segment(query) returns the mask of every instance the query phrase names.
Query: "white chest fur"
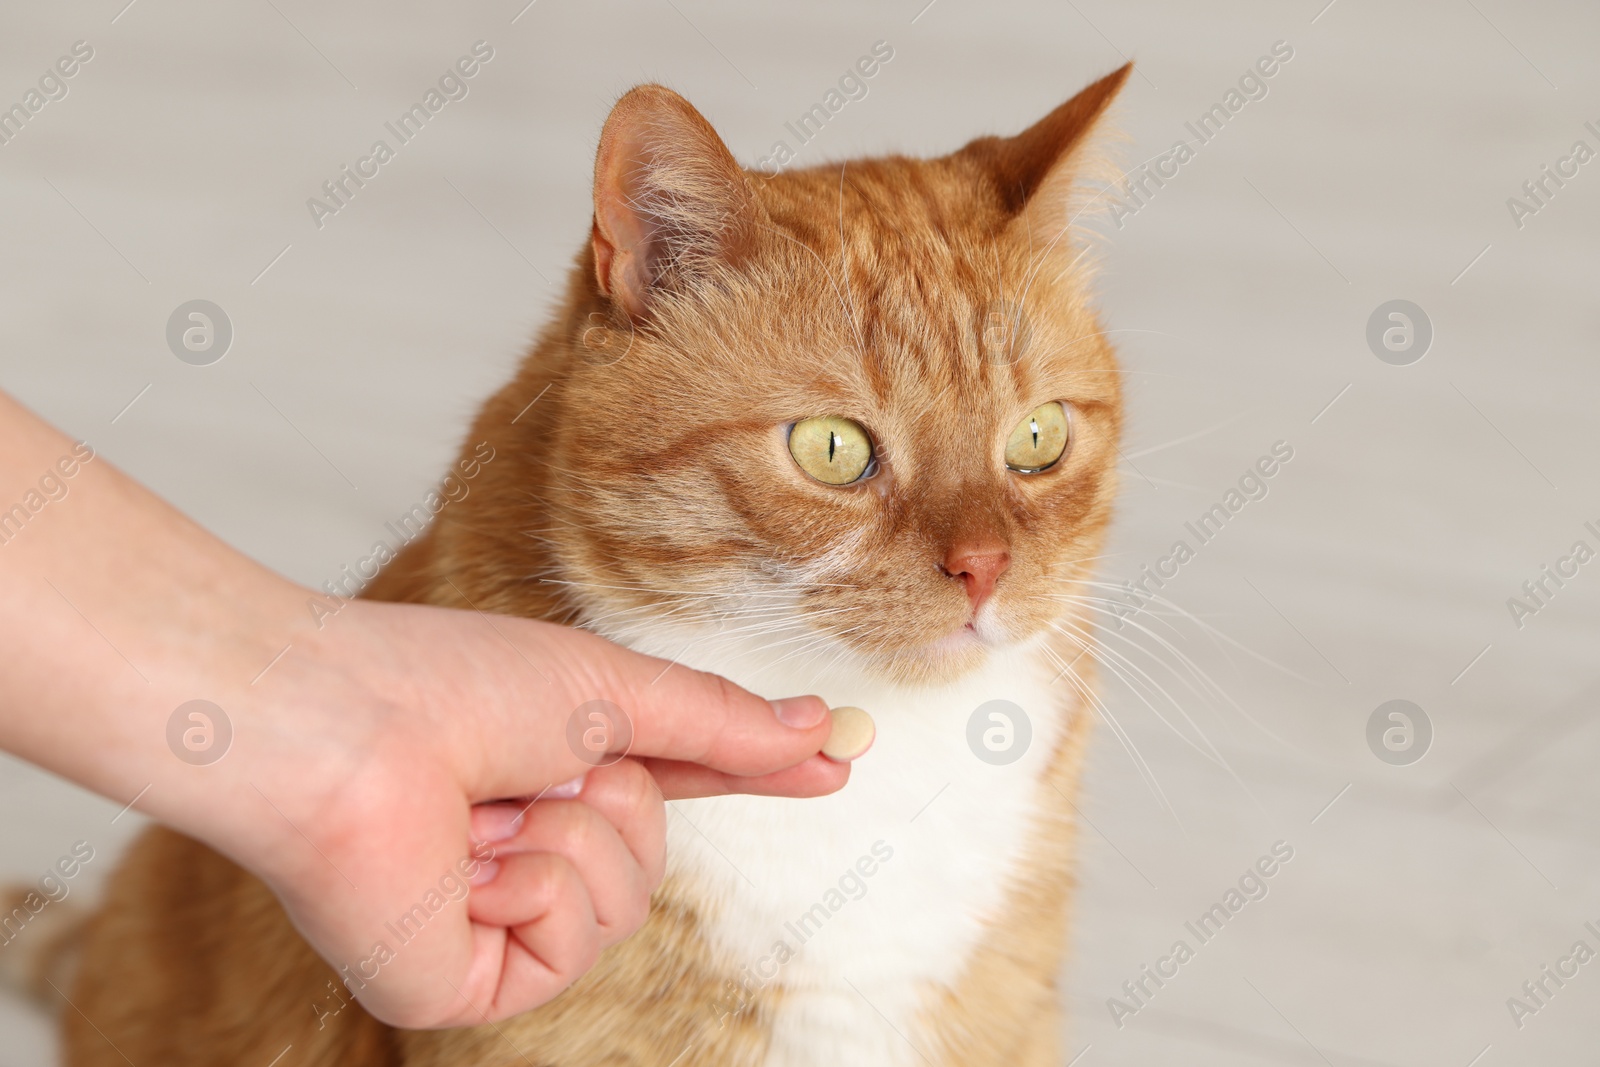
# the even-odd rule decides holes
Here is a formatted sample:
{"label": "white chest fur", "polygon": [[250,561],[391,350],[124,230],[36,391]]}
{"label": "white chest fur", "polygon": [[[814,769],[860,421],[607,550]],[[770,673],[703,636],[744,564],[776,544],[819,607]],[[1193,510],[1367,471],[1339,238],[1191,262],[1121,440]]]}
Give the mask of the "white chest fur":
{"label": "white chest fur", "polygon": [[[850,784],[835,796],[805,800],[737,796],[675,803],[669,819],[669,870],[696,888],[714,947],[751,990],[774,984],[782,990],[765,1067],[836,1067],[840,1064],[920,1064],[913,1019],[928,989],[953,984],[1001,898],[1031,825],[1037,784],[1064,725],[1068,688],[1051,684],[1052,674],[1039,650],[1024,647],[995,654],[985,668],[947,687],[912,689],[834,667],[819,677],[814,665],[782,660],[782,654],[713,642],[678,658],[694,667],[716,671],[765,696],[818,692],[832,705],[851,704],[869,709],[878,724],[875,747],[855,766]],[[980,704],[1007,699],[1026,711],[1033,737],[1021,759],[999,767],[977,758],[968,742],[968,722]],[[671,657],[683,651],[683,634],[629,634],[635,648]],[[708,1020],[741,1006],[736,992],[722,1005],[707,1005]]]}

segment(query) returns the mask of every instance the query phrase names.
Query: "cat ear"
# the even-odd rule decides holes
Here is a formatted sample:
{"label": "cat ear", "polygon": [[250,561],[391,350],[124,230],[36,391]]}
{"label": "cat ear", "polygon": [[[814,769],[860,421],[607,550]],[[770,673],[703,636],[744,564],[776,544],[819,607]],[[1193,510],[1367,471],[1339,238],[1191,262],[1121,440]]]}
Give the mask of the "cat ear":
{"label": "cat ear", "polygon": [[652,295],[736,259],[753,241],[762,213],[746,177],[710,124],[679,94],[658,85],[641,85],[622,96],[604,125],[596,160],[592,241],[597,287],[635,321],[646,316]]}
{"label": "cat ear", "polygon": [[1057,238],[1071,220],[1076,191],[1092,158],[1095,129],[1132,72],[1131,62],[1088,86],[1023,132],[1009,138],[987,137],[975,140],[956,153],[956,157],[969,159],[991,178],[1007,214],[1018,217],[1013,222],[1030,228],[1035,238],[1050,242]]}

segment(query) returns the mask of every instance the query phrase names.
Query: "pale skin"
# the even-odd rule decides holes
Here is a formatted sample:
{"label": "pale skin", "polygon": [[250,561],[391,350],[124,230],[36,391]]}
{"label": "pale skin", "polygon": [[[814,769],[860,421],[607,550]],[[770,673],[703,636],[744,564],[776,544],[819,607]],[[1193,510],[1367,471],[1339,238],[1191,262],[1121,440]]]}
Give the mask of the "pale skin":
{"label": "pale skin", "polygon": [[[768,702],[719,678],[625,650],[590,634],[535,621],[420,606],[354,601],[319,625],[306,603],[313,593],[243,557],[96,455],[63,478],[58,461],[73,454],[74,443],[0,392],[0,510],[22,502],[47,473],[67,487],[0,543],[0,748],[191,835],[258,875],[277,893],[302,935],[337,969],[368,959],[383,930],[487,841],[495,858],[477,866],[466,900],[448,904],[358,991],[365,1008],[390,1025],[413,1028],[479,1024],[526,1011],[554,997],[592,965],[600,951],[638,929],[664,870],[665,799],[736,792],[812,797],[842,788],[850,768],[818,754],[829,734],[827,709],[815,696]],[[627,759],[592,768],[565,742],[575,707],[599,698],[627,710],[635,733]],[[168,721],[179,706],[200,698],[223,708],[234,734],[223,758],[205,766],[184,762],[168,746]]]}

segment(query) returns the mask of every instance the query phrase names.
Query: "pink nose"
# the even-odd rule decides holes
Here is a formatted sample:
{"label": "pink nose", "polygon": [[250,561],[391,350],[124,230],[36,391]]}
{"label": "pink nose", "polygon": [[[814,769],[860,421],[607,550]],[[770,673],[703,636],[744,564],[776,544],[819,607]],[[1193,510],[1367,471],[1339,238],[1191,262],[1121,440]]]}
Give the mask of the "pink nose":
{"label": "pink nose", "polygon": [[1010,553],[999,543],[961,544],[952,547],[941,568],[946,575],[962,579],[972,608],[976,612],[992,594],[998,579],[1010,564]]}

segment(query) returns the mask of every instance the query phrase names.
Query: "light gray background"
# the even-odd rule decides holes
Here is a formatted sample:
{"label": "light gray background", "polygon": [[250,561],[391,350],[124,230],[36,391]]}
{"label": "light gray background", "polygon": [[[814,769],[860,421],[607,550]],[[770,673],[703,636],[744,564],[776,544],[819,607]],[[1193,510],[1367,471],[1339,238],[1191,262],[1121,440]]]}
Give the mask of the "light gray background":
{"label": "light gray background", "polygon": [[[1126,489],[1106,576],[1133,577],[1279,439],[1295,458],[1164,590],[1184,617],[1143,618],[1216,683],[1217,697],[1149,635],[1128,653],[1175,702],[1106,679],[1108,709],[1149,769],[1143,776],[1111,728],[1098,731],[1088,774],[1076,943],[1066,981],[1076,1064],[1575,1064],[1596,1045],[1600,963],[1590,964],[1519,1032],[1505,1001],[1600,919],[1595,643],[1600,563],[1591,564],[1520,630],[1505,602],[1600,518],[1593,411],[1600,388],[1595,281],[1600,162],[1591,163],[1519,231],[1505,201],[1600,122],[1600,10],[1578,2],[1310,0],[1293,3],[934,2],[756,5],[720,0],[317,5],[303,0],[111,0],[41,6],[4,0],[0,103],[10,104],[80,38],[96,56],[0,156],[0,384],[254,557],[309,585],[334,575],[440,476],[476,405],[508,375],[588,229],[591,155],[609,102],[636,81],[664,80],[702,107],[740,158],[753,162],[879,38],[896,56],[801,155],[803,164],[879,151],[944,152],[983,132],[1014,132],[1129,55],[1141,62],[1119,109],[1130,162],[1166,149],[1278,39],[1296,56],[1144,210],[1104,231],[1103,305],[1130,374]],[[19,764],[0,764],[0,874],[33,877],[81,837],[101,850],[85,879],[102,876],[138,818]],[[304,203],[479,38],[497,50],[481,74],[337,216],[314,228]],[[1263,900],[1249,905],[1122,1029],[1107,1002],[1280,838],[1297,850]],[[163,343],[167,315],[194,297],[225,307],[237,331],[231,352],[210,368],[180,364]],[[1421,763],[1390,767],[1367,749],[1364,725],[1377,704],[1399,696],[1426,708],[1437,737]],[[1413,367],[1385,366],[1363,339],[1372,309],[1396,297],[1420,303],[1436,329],[1431,352]],[[54,1054],[42,1019],[10,1002],[0,1010],[0,1065],[39,1067]]]}

